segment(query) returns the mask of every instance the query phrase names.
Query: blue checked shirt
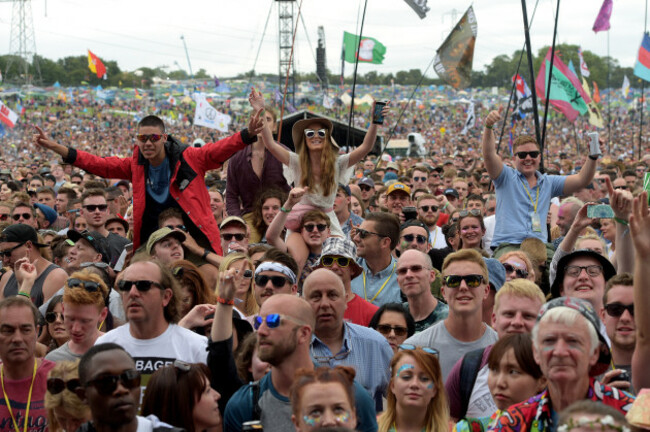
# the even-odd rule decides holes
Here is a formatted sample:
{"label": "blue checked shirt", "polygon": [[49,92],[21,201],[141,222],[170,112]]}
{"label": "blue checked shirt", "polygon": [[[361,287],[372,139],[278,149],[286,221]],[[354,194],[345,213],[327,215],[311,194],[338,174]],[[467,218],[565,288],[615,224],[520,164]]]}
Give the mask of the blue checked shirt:
{"label": "blue checked shirt", "polygon": [[343,343],[340,351],[334,355],[325,343],[318,339],[316,335],[312,335],[311,350],[312,359],[316,366],[326,366],[333,367],[339,365],[353,367],[356,371],[355,379],[368,391],[375,401],[378,411],[382,410],[382,398],[387,388],[390,378],[390,362],[393,356],[393,351],[385,338],[379,333],[373,329],[351,323],[344,322],[344,334]]}
{"label": "blue checked shirt", "polygon": [[[391,263],[384,269],[375,274],[370,271],[365,260],[361,257],[357,261],[364,272],[351,281],[351,289],[355,294],[377,306],[381,306],[386,303],[395,302],[401,303],[402,301],[400,288],[397,281],[396,265],[397,261],[394,257],[391,257]],[[365,291],[364,288],[364,274],[365,276]]]}
{"label": "blue checked shirt", "polygon": [[341,227],[343,232],[348,240],[351,240],[350,233],[353,225],[357,228],[364,220],[365,219],[353,213],[350,213],[350,217],[348,219]]}

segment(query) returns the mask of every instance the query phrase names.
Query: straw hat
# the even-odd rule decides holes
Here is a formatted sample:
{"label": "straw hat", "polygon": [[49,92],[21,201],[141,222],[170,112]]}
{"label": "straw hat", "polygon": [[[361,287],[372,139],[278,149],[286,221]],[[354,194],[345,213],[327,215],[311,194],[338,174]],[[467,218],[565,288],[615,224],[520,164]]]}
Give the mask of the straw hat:
{"label": "straw hat", "polygon": [[340,148],[334,140],[332,136],[333,126],[332,122],[330,120],[323,118],[310,118],[308,119],[304,119],[297,122],[293,125],[292,132],[292,137],[296,153],[300,152],[301,148],[299,148],[303,142],[304,132],[308,125],[315,123],[318,123],[325,127],[328,131],[328,136],[331,143],[337,150]]}

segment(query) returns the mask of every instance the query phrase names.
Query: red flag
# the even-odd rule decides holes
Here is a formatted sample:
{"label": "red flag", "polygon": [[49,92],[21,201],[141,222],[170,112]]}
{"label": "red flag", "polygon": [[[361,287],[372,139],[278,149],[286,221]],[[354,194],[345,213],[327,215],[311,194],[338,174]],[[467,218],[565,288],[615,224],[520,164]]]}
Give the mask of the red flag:
{"label": "red flag", "polygon": [[107,79],[106,69],[102,61],[94,54],[88,49],[88,65],[90,70],[99,78]]}
{"label": "red flag", "polygon": [[598,86],[596,82],[594,81],[592,81],[594,90],[593,93],[592,98],[596,103],[600,103],[601,99]]}

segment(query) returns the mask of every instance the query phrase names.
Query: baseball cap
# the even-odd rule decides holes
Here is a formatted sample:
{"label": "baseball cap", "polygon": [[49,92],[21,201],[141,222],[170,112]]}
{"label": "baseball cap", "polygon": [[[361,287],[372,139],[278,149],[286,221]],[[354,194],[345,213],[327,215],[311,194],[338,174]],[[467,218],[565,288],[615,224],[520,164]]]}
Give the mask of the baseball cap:
{"label": "baseball cap", "polygon": [[94,250],[102,255],[102,262],[109,263],[108,242],[104,236],[98,232],[85,230],[80,232],[73,230],[69,230],[67,233],[67,237],[75,243],[81,239],[85,240],[90,243]]}
{"label": "baseball cap", "polygon": [[245,228],[247,228],[247,224],[243,218],[236,216],[230,216],[225,219],[222,222],[219,226],[219,229],[222,229],[229,224],[235,222],[240,224]]}
{"label": "baseball cap", "polygon": [[385,168],[386,170],[391,169],[395,170],[399,172],[399,165],[395,162],[390,162],[388,163],[387,163]]}
{"label": "baseball cap", "polygon": [[31,226],[24,224],[14,224],[5,228],[0,235],[0,241],[12,243],[12,242],[23,243],[30,241],[34,245],[38,247],[44,247],[48,245],[38,243],[38,238],[37,231]]}
{"label": "baseball cap", "polygon": [[409,195],[410,197],[411,192],[411,188],[403,183],[397,182],[392,184],[391,184],[387,190],[386,195],[387,196],[397,191],[398,192],[403,192]]}
{"label": "baseball cap", "polygon": [[151,252],[155,244],[167,237],[173,237],[180,241],[181,243],[185,241],[186,237],[184,233],[180,231],[171,229],[166,227],[164,227],[151,234],[147,242],[146,246],[146,250],[149,255],[151,255]]}
{"label": "baseball cap", "polygon": [[456,189],[452,188],[449,188],[444,190],[444,195],[450,195],[456,198],[459,198],[459,194]]}
{"label": "baseball cap", "polygon": [[367,177],[363,177],[356,183],[359,185],[365,185],[370,187],[373,188],[375,187],[374,181],[371,178]]}

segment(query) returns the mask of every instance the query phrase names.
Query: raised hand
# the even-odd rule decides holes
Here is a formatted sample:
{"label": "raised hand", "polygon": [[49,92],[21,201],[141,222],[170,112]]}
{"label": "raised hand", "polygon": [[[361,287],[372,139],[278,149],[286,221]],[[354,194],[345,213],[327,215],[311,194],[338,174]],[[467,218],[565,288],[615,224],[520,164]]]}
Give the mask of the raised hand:
{"label": "raised hand", "polygon": [[39,127],[34,125],[35,130],[36,129],[37,133],[33,134],[32,142],[35,146],[54,151],[65,158],[68,154],[68,149],[64,146],[59,144],[51,139],[48,134]]}
{"label": "raised hand", "polygon": [[212,324],[213,318],[207,318],[207,316],[215,312],[215,306],[208,304],[200,304],[193,307],[183,318],[178,325],[185,328],[190,329],[198,327],[204,327]]}
{"label": "raised hand", "polygon": [[308,193],[308,187],[300,188],[299,187],[291,189],[291,190],[287,199],[286,204],[288,204],[288,208],[285,204],[285,208],[290,209],[295,205],[300,202],[300,201],[305,194]]}
{"label": "raised hand", "polygon": [[237,270],[235,268],[231,268],[225,272],[221,272],[219,276],[219,297],[227,301],[234,300],[236,289],[235,278]]}
{"label": "raised hand", "polygon": [[595,205],[592,203],[588,203],[583,205],[577,213],[573,222],[570,229],[574,229],[576,233],[582,233],[584,229],[588,226],[590,226],[593,221],[593,219],[587,216],[589,206]]}
{"label": "raised hand", "polygon": [[502,120],[501,113],[502,115],[503,110],[503,106],[499,106],[498,110],[494,110],[489,113],[484,122],[485,127],[493,127],[495,123],[496,123]]}
{"label": "raised hand", "polygon": [[261,92],[255,90],[253,87],[249,96],[249,102],[253,108],[255,112],[262,110],[264,110],[265,106],[265,101],[263,96]]}
{"label": "raised hand", "polygon": [[251,117],[249,121],[248,128],[249,135],[254,136],[260,134],[263,130],[265,126],[264,117],[262,114],[264,109],[263,108],[256,111]]}
{"label": "raised hand", "polygon": [[648,192],[644,191],[634,199],[633,206],[633,210],[629,221],[632,238],[637,257],[647,259],[650,255],[650,213],[648,207]]}
{"label": "raised hand", "polygon": [[615,215],[615,217],[624,220],[628,220],[632,210],[633,195],[630,191],[622,190],[615,190],[608,175],[605,179],[610,205]]}

